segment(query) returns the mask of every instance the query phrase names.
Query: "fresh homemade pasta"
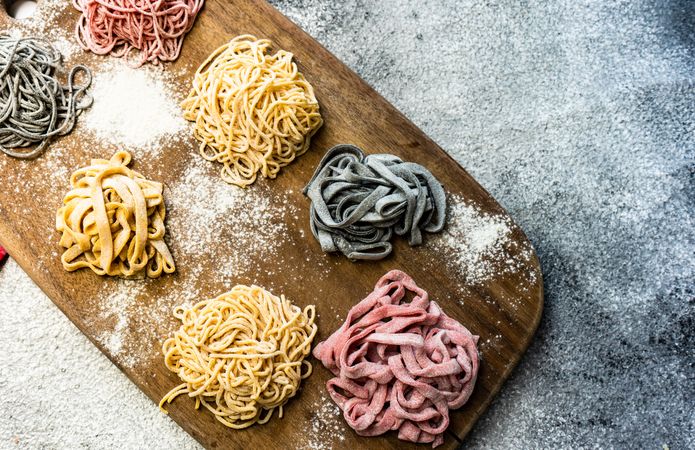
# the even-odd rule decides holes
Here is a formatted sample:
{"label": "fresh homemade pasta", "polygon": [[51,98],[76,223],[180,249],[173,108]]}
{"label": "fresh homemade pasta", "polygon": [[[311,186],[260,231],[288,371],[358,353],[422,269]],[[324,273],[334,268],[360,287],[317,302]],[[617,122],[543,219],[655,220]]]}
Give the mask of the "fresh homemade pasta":
{"label": "fresh homemade pasta", "polygon": [[275,178],[282,167],[287,165],[309,148],[311,138],[323,123],[313,88],[298,70],[291,53],[281,50],[272,55],[267,52],[272,43],[267,39],[257,40],[254,36],[244,35],[233,39],[213,52],[196,72],[190,94],[182,103],[185,119],[194,122],[194,135],[200,142],[200,153],[206,159],[222,163],[221,176],[226,182],[243,187],[253,184],[259,171],[263,177]]}
{"label": "fresh homemade pasta", "polygon": [[164,273],[172,273],[175,269],[173,258],[164,240],[165,232],[164,220],[166,212],[162,193],[164,188],[161,183],[148,180],[141,174],[128,168],[132,157],[128,152],[118,151],[110,160],[94,159],[89,166],[79,169],[72,174],[70,182],[72,188],[66,195],[56,217],[56,229],[62,233],[60,244],[65,250],[61,258],[64,269],[71,272],[86,267],[100,275],[122,276],[128,277],[146,273],[148,277],[155,278]]}
{"label": "fresh homemade pasta", "polygon": [[258,286],[237,285],[231,291],[211,300],[202,301],[190,308],[177,307],[173,315],[182,322],[181,328],[162,344],[167,369],[178,375],[183,382],[164,396],[159,405],[166,414],[163,406],[184,393],[195,399],[196,410],[202,405],[214,414],[216,419],[230,428],[241,429],[257,423],[267,423],[277,408],[279,417],[283,416],[283,405],[296,394],[302,380],[311,374],[312,366],[305,358],[309,355],[317,329],[315,322],[315,309],[312,304],[301,310],[283,296],[278,297]]}
{"label": "fresh homemade pasta", "polygon": [[[57,137],[70,133],[74,127],[80,113],[91,105],[92,99],[87,90],[91,83],[92,77],[90,69],[81,65],[74,66],[67,74],[67,81],[65,85],[59,83],[57,76],[63,69],[62,55],[47,40],[35,37],[15,38],[2,31],[0,35],[0,151],[12,157],[23,159],[32,159],[41,155],[49,143]],[[78,82],[78,78],[83,78],[83,83]]]}
{"label": "fresh homemade pasta", "polygon": [[311,200],[310,221],[312,232],[325,252],[339,251],[352,260],[377,260],[388,256],[392,250],[391,238],[394,234],[407,237],[410,246],[421,245],[423,232],[435,233],[442,230],[445,222],[446,196],[442,185],[426,168],[416,163],[406,162],[391,154],[366,154],[358,147],[347,144],[340,144],[329,150],[324,156],[303,192]]}
{"label": "fresh homemade pasta", "polygon": [[392,270],[382,277],[375,286],[374,291],[350,310],[343,325],[327,339],[316,346],[313,354],[336,376],[327,382],[327,389],[331,397],[340,408],[347,423],[361,436],[375,436],[397,429],[399,439],[417,443],[431,443],[435,447],[443,443],[445,431],[449,424],[449,410],[459,408],[467,402],[475,386],[479,364],[477,347],[478,337],[473,335],[462,324],[446,315],[435,301],[430,300],[427,292],[417,286],[411,277],[399,270]]}
{"label": "fresh homemade pasta", "polygon": [[139,57],[134,64],[138,66],[148,62],[155,64],[165,61],[173,61],[178,58],[183,42],[184,37],[191,29],[198,13],[203,6],[205,0],[73,0],[73,5],[81,14],[76,25],[76,39],[83,49],[91,51],[99,55],[111,54],[116,57],[127,57],[133,52],[139,52]]}

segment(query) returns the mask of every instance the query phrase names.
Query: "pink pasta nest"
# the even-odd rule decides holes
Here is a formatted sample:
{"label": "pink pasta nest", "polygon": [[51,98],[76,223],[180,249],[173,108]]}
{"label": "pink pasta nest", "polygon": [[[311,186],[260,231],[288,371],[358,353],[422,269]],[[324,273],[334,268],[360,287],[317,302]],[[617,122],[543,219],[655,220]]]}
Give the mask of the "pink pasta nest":
{"label": "pink pasta nest", "polygon": [[[458,408],[465,404],[472,392],[476,381],[479,364],[477,346],[478,336],[474,336],[460,323],[446,315],[436,302],[429,300],[427,292],[417,286],[411,277],[401,271],[392,270],[379,280],[373,292],[350,310],[344,324],[327,339],[316,346],[313,353],[336,376],[326,383],[329,394],[342,410],[345,420],[360,436],[378,436],[390,430],[398,430],[399,439],[419,443],[431,443],[435,447],[443,443],[443,435],[449,424],[449,410]],[[408,303],[409,293],[414,296]]]}
{"label": "pink pasta nest", "polygon": [[176,59],[180,52],[184,36],[192,27],[196,16],[204,4],[204,0],[73,0],[74,7],[82,13],[77,23],[76,30],[77,40],[83,48],[100,55],[111,54],[117,57],[128,56],[134,50],[138,50],[140,55],[136,65],[140,66],[146,62],[172,61]]}

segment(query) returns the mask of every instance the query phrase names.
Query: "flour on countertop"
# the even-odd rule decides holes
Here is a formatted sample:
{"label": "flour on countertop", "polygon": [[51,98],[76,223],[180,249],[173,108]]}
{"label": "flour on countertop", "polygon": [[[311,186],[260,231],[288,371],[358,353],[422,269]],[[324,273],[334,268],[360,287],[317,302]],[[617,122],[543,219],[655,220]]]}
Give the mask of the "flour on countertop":
{"label": "flour on countertop", "polygon": [[[71,323],[11,258],[0,271],[0,303],[9,310],[0,329],[0,339],[4,349],[0,354],[0,390],[3,394],[0,401],[0,410],[7,412],[0,417],[0,447],[13,449],[60,448],[103,448],[113,442],[123,442],[124,437],[133,442],[121,446],[127,448],[152,447],[198,450],[200,446],[175,423],[160,412],[156,406]],[[153,435],[157,436],[156,443],[148,444]]]}

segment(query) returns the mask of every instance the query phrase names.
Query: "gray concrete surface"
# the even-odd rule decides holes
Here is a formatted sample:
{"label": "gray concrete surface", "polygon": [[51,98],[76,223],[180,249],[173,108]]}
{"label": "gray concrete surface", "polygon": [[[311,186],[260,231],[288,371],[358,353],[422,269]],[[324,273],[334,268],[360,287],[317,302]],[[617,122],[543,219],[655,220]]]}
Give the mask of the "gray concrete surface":
{"label": "gray concrete surface", "polygon": [[[275,5],[348,64],[465,166],[509,211],[523,227],[539,252],[545,279],[546,307],[538,335],[516,372],[465,443],[465,448],[695,448],[695,310],[695,79],[695,3],[686,1],[442,1],[274,1]],[[167,419],[78,332],[12,262],[0,272],[0,300],[4,315],[0,336],[0,410],[13,412],[0,416],[0,447],[195,448],[195,443]]]}

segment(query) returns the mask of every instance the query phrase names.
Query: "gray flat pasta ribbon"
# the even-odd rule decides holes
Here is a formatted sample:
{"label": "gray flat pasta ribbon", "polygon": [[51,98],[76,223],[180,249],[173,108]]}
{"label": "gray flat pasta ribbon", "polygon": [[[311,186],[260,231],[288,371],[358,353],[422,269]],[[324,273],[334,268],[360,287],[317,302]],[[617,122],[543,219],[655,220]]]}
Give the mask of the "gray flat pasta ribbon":
{"label": "gray flat pasta ribbon", "polygon": [[[80,112],[91,105],[93,99],[86,92],[92,81],[91,71],[83,65],[76,65],[70,71],[67,78],[67,86],[62,86],[55,77],[55,71],[62,67],[62,56],[47,40],[33,38],[13,38],[5,33],[0,33],[0,150],[10,156],[23,159],[31,159],[40,155],[53,137],[65,135],[72,130]],[[76,83],[76,77],[81,73],[85,76],[85,82],[81,84]],[[33,149],[18,150],[34,145]]]}
{"label": "gray flat pasta ribbon", "polygon": [[403,161],[394,155],[386,154],[365,155],[361,149],[352,145],[343,144],[334,147],[326,153],[303,192],[311,200],[310,221],[312,232],[325,252],[339,251],[352,260],[379,260],[392,252],[391,238],[393,234],[407,236],[410,246],[422,244],[422,231],[434,233],[442,230],[445,221],[446,197],[443,187],[433,175],[421,165]]}

